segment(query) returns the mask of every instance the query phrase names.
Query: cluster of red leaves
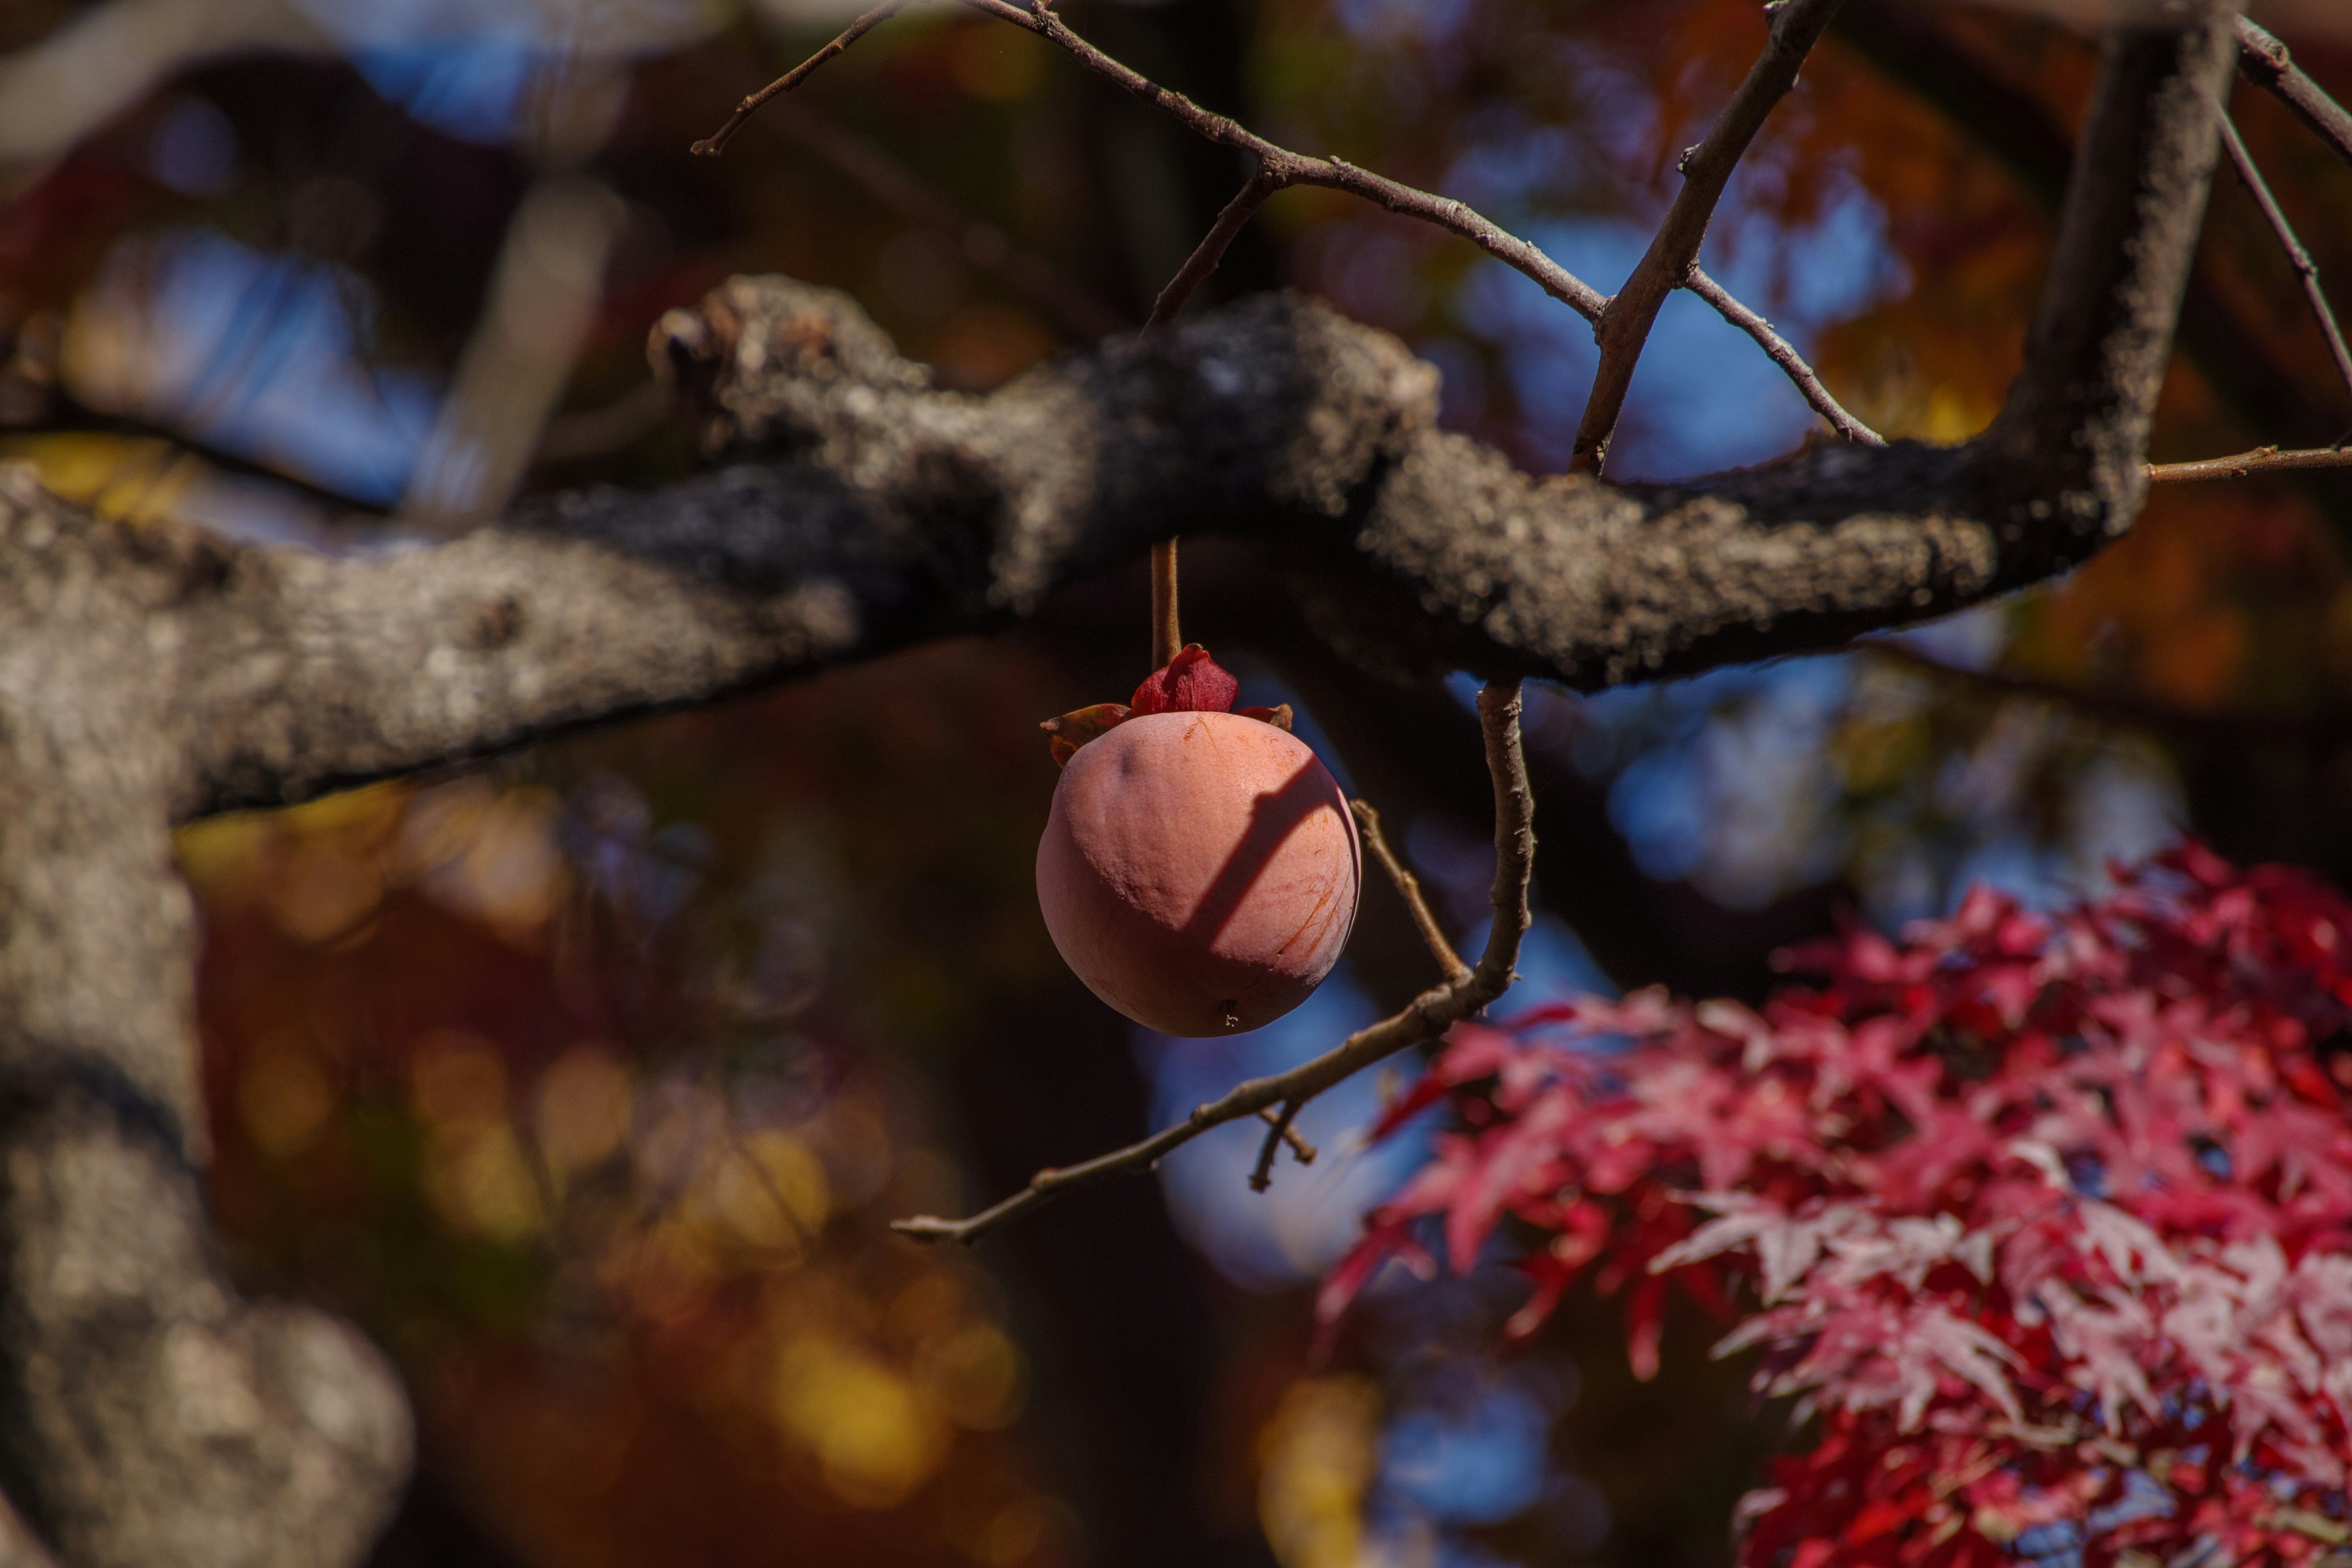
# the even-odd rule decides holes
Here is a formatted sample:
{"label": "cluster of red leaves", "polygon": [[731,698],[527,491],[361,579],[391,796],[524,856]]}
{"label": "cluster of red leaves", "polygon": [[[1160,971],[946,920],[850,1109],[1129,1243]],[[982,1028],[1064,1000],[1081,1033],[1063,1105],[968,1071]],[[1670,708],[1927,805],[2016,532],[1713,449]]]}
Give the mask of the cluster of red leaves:
{"label": "cluster of red leaves", "polygon": [[1643,993],[1454,1031],[1433,1071],[1381,1120],[1381,1133],[1449,1099],[1460,1122],[1332,1274],[1318,1307],[1328,1323],[1387,1260],[1469,1269],[1505,1228],[1528,1244],[1517,1262],[1535,1288],[1509,1331],[1531,1333],[1580,1277],[1622,1292],[1635,1368],[1654,1370],[1664,1290],[1676,1286],[1738,1323],[1718,1351],[1759,1350],[1759,1390],[1795,1397],[1819,1440],[1784,1460],[1742,1507],[1744,1563],[1781,1568],[1909,1564],[1967,1568],[2079,1551],[2085,1564],[2305,1563],[2346,1542],[2352,1432],[2352,1110],[2341,1049],[2352,1014],[2352,903],[2291,868],[2236,869],[2193,846],[2127,871],[2106,900],[2044,919],[1980,888],[1951,920],[1914,925],[1899,944],[1864,930],[1790,958],[1827,984],[1783,991],[1764,1011]]}

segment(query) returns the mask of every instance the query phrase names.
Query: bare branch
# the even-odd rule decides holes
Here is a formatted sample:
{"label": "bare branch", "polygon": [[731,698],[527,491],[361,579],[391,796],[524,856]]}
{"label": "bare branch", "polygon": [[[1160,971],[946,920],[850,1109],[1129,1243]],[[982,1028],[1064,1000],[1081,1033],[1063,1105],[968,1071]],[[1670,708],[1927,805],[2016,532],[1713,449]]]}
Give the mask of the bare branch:
{"label": "bare branch", "polygon": [[[1525,239],[1510,234],[1464,204],[1385,178],[1335,157],[1315,158],[1293,153],[1143,77],[1074,33],[1045,3],[1025,7],[1007,0],[963,0],[971,7],[1048,38],[1085,67],[1171,116],[1210,142],[1254,155],[1259,171],[1220,215],[1218,221],[1159,297],[1148,327],[1171,320],[1220,260],[1240,228],[1272,193],[1295,184],[1313,184],[1343,191],[1470,240],[1597,324],[1610,301]],[[1838,408],[1794,351],[1750,312],[1710,284],[1725,302],[1717,304],[1753,336],[1843,434],[1864,428]],[[760,106],[793,87],[896,8],[886,5],[862,16],[824,50],[741,104],[721,132],[694,147],[698,153],[715,153]],[[1841,0],[1790,0],[1794,3],[1832,7]]]}
{"label": "bare branch", "polygon": [[1680,165],[1685,183],[1640,262],[1598,322],[1601,360],[1575,437],[1570,471],[1600,473],[1644,343],[1665,296],[1689,279],[1714,210],[1729,178],[1770,110],[1794,84],[1800,67],[1843,0],[1783,0],[1769,10],[1769,44],[1701,143],[1686,152]]}
{"label": "bare branch", "polygon": [[1164,324],[1179,313],[1201,282],[1213,273],[1234,240],[1266,199],[1286,183],[1279,175],[1262,169],[1227,203],[1209,232],[1159,295],[1145,327],[1147,331]]}
{"label": "bare branch", "polygon": [[771,100],[793,89],[822,66],[839,55],[866,33],[902,8],[908,0],[884,0],[855,19],[843,32],[812,56],[757,92],[742,99],[728,120],[712,136],[692,143],[691,152],[699,156],[718,156],[745,122]]}
{"label": "bare branch", "polygon": [[2263,472],[2352,468],[2352,446],[2284,451],[2273,445],[2233,456],[2171,464],[2145,466],[2150,482],[2162,483],[2237,479]]}
{"label": "bare branch", "polygon": [[2218,119],[2222,143],[2241,181],[2253,197],[2298,278],[2307,301],[2326,340],[2338,373],[2348,392],[2352,392],[2352,355],[2319,282],[2316,264],[2297,237],[2225,110]]}
{"label": "bare branch", "polygon": [[2348,163],[2352,163],[2352,116],[2294,63],[2289,49],[2280,39],[2242,16],[2234,23],[2238,69],[2250,81],[2273,94],[2314,132],[2328,142]]}
{"label": "bare branch", "polygon": [[1270,1188],[1274,1163],[1279,1150],[1295,1137],[1291,1125],[1302,1106],[1297,1101],[1286,1101],[1277,1112],[1272,1107],[1260,1109],[1259,1117],[1267,1122],[1268,1128],[1249,1182],[1252,1190],[1262,1193]]}
{"label": "bare branch", "polygon": [[1520,697],[1516,682],[1485,687],[1479,700],[1481,723],[1498,813],[1496,825],[1497,865],[1492,900],[1496,915],[1486,949],[1473,972],[1424,992],[1404,1009],[1350,1036],[1333,1050],[1287,1072],[1242,1083],[1219,1100],[1197,1107],[1184,1121],[1150,1138],[1074,1166],[1040,1172],[1024,1190],[966,1219],[953,1220],[927,1215],[894,1222],[893,1228],[918,1240],[969,1243],[1071,1189],[1118,1174],[1147,1172],[1163,1157],[1213,1128],[1280,1106],[1299,1106],[1363,1068],[1440,1036],[1499,997],[1512,982],[1521,942],[1531,921],[1527,891],[1533,858],[1532,803],[1520,742]]}
{"label": "bare branch", "polygon": [[1302,1165],[1312,1165],[1318,1157],[1318,1150],[1301,1136],[1294,1127],[1283,1125],[1281,1116],[1272,1108],[1262,1108],[1258,1114],[1261,1121],[1279,1129],[1281,1142],[1289,1148],[1295,1160]]}
{"label": "bare branch", "polygon": [[1333,157],[1315,158],[1293,153],[1152,81],[1087,42],[1045,5],[1026,8],[1005,0],[964,0],[965,5],[1048,38],[1087,68],[1108,79],[1144,102],[1169,114],[1208,141],[1256,157],[1262,178],[1273,178],[1279,186],[1306,184],[1345,191],[1397,213],[1425,221],[1467,239],[1524,274],[1589,320],[1599,320],[1605,298],[1553,261],[1537,247],[1505,231],[1464,203],[1405,185]]}
{"label": "bare branch", "polygon": [[1407,868],[1384,838],[1378,812],[1364,799],[1352,799],[1349,805],[1359,823],[1361,837],[1400,893],[1418,931],[1449,980],[1459,980],[1470,974],[1469,966],[1459,957],[1426,903],[1416,877]]}
{"label": "bare branch", "polygon": [[1885,438],[1848,412],[1828,391],[1812,369],[1762,316],[1738,301],[1695,264],[1684,286],[1717,310],[1729,323],[1749,335],[1794,383],[1810,405],[1844,439],[1870,447],[1885,447]]}

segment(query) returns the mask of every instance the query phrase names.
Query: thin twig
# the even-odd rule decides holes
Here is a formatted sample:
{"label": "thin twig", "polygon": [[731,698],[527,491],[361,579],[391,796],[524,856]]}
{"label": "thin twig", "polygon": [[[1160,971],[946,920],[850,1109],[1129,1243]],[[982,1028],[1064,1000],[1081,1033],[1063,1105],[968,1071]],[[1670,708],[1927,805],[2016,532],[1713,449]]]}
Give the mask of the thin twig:
{"label": "thin twig", "polygon": [[2236,21],[2239,71],[2250,81],[2276,96],[2309,129],[2326,142],[2348,163],[2352,163],[2352,115],[2294,63],[2288,47],[2266,30],[2241,16]]}
{"label": "thin twig", "polygon": [[1255,156],[1262,173],[1286,184],[1312,184],[1343,191],[1461,236],[1531,279],[1552,295],[1593,321],[1600,318],[1606,298],[1559,266],[1536,246],[1504,230],[1464,203],[1405,185],[1333,157],[1315,158],[1291,152],[1152,81],[1087,42],[1045,5],[1031,9],[1006,0],[961,0],[964,5],[1046,37],[1082,65],[1148,104],[1167,112],[1211,142]]}
{"label": "thin twig", "polygon": [[1469,966],[1460,958],[1428,907],[1415,875],[1406,868],[1384,838],[1378,812],[1367,801],[1353,798],[1349,804],[1360,826],[1361,838],[1402,895],[1418,931],[1449,980],[1458,980],[1469,974]]}
{"label": "thin twig", "polygon": [[1218,266],[1231,244],[1266,199],[1286,183],[1281,176],[1261,168],[1224,206],[1210,230],[1157,298],[1144,330],[1148,332],[1171,321],[1181,310],[1196,289]]}
{"label": "thin twig", "polygon": [[2301,242],[2251,155],[2229,115],[2224,110],[2218,122],[2222,142],[2238,175],[2254,199],[2301,282],[2306,299],[2325,337],[2347,393],[2352,393],[2352,355],[2319,282],[2316,264]]}
{"label": "thin twig", "polygon": [[2148,479],[2153,483],[2179,482],[2236,479],[2264,472],[2322,468],[2352,468],[2352,444],[2330,447],[2283,450],[2272,445],[2232,456],[2170,464],[2145,465]]}
{"label": "thin twig", "polygon": [[1794,85],[1800,67],[1843,0],[1784,0],[1770,10],[1768,45],[1701,142],[1685,153],[1680,165],[1685,183],[1642,258],[1597,325],[1601,357],[1578,428],[1570,462],[1570,470],[1599,474],[1643,347],[1665,296],[1687,281],[1717,204],[1734,171],[1769,112]]}
{"label": "thin twig", "polygon": [[1809,405],[1844,439],[1866,446],[1885,447],[1885,439],[1846,410],[1828,391],[1814,371],[1766,319],[1739,301],[1695,264],[1690,269],[1685,286],[1715,309],[1730,323],[1752,338],[1793,382]]}
{"label": "thin twig", "polygon": [[1179,583],[1179,540],[1174,536],[1153,543],[1149,552],[1151,605],[1151,669],[1164,669],[1182,648]]}
{"label": "thin twig", "polygon": [[1295,1160],[1301,1165],[1312,1165],[1318,1157],[1318,1150],[1299,1134],[1294,1126],[1287,1125],[1272,1107],[1260,1109],[1259,1119],[1279,1130],[1281,1140],[1291,1151]]}
{"label": "thin twig", "polygon": [[1242,1083],[1216,1100],[1196,1107],[1186,1120],[1144,1140],[1076,1165],[1040,1172],[1026,1187],[979,1214],[959,1220],[925,1215],[894,1222],[893,1229],[919,1240],[970,1242],[1066,1191],[1118,1174],[1147,1172],[1169,1153],[1217,1126],[1285,1104],[1302,1104],[1361,1069],[1444,1034],[1446,1029],[1477,1013],[1508,989],[1531,917],[1528,891],[1534,850],[1533,809],[1520,740],[1520,695],[1514,682],[1488,684],[1478,697],[1479,714],[1496,805],[1496,874],[1491,895],[1495,917],[1486,945],[1475,970],[1427,990],[1402,1010],[1347,1037],[1333,1050],[1286,1072]]}
{"label": "thin twig", "polygon": [[[1210,230],[1157,298],[1140,335],[1147,336],[1173,320],[1198,287],[1217,267],[1231,244],[1265,200],[1286,183],[1281,178],[1261,168],[1227,204]],[[1181,629],[1178,538],[1155,542],[1150,552],[1153,669],[1165,668],[1183,646]]]}
{"label": "thin twig", "polygon": [[1269,1123],[1256,1163],[1249,1179],[1249,1184],[1253,1191],[1263,1193],[1271,1186],[1273,1167],[1278,1152],[1292,1137],[1291,1125],[1300,1108],[1299,1101],[1285,1101],[1277,1113],[1272,1107],[1262,1109],[1258,1115]]}
{"label": "thin twig", "polygon": [[727,121],[712,136],[692,143],[691,152],[699,156],[718,156],[747,121],[772,99],[792,90],[829,60],[842,53],[865,34],[903,7],[907,0],[881,0],[880,4],[856,18],[842,33],[805,60],[757,92],[741,100]]}

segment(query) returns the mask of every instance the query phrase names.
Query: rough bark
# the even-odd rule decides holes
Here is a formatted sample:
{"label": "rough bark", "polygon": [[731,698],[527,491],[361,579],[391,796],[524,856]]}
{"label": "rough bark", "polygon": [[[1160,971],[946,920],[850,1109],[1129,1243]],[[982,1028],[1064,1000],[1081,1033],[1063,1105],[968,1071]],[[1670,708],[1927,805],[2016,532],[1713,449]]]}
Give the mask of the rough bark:
{"label": "rough bark", "polygon": [[165,671],[183,656],[186,605],[215,587],[222,556],[191,538],[99,525],[57,502],[12,468],[0,484],[0,1480],[29,1525],[69,1564],[326,1565],[352,1562],[381,1525],[408,1462],[409,1418],[389,1368],[352,1330],[303,1308],[241,1301],[215,1255],[194,1163],[201,1121],[190,1033],[194,914],[173,867],[169,824],[184,731]]}
{"label": "rough bark", "polygon": [[1581,688],[1830,645],[1860,631],[1942,613],[2064,570],[2126,529],[2139,501],[2141,450],[2212,162],[2214,102],[2231,46],[2221,24],[2125,34],[2110,46],[2042,319],[2009,411],[1986,437],[1962,447],[1832,448],[1671,490],[1532,478],[1433,423],[1435,374],[1390,339],[1295,298],[1257,299],[1157,336],[1045,368],[983,399],[936,392],[844,298],[781,279],[737,280],[656,337],[721,471],[658,493],[579,496],[447,545],[338,561],[95,521],[10,470],[0,476],[0,1487],[65,1563],[295,1568],[350,1562],[383,1519],[408,1462],[408,1421],[390,1372],[353,1333],[300,1309],[242,1301],[224,1277],[203,1218],[191,1025],[192,910],[170,862],[172,823],[506,750],[562,730],[686,703],[1028,613],[1049,593],[1178,531],[1234,532],[1278,546],[1322,623],[1350,647],[1407,669],[1548,676]]}

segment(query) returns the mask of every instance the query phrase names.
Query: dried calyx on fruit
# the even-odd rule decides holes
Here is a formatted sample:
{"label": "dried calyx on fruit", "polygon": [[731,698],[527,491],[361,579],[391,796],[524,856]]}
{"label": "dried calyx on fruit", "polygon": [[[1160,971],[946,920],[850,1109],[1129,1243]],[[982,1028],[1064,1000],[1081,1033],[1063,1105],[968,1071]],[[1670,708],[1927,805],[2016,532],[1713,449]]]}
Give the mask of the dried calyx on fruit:
{"label": "dried calyx on fruit", "polygon": [[1176,711],[1237,712],[1239,717],[1258,720],[1287,733],[1292,728],[1292,711],[1288,704],[1234,710],[1233,703],[1238,693],[1238,681],[1214,661],[1201,644],[1189,644],[1165,667],[1148,677],[1134,691],[1129,703],[1097,703],[1041,722],[1056,764],[1066,767],[1079,748],[1130,718]]}
{"label": "dried calyx on fruit", "polygon": [[1061,773],[1036,863],[1041,909],[1058,951],[1094,994],[1128,1017],[1166,1034],[1199,1037],[1262,1026],[1297,1006],[1336,963],[1353,925],[1360,880],[1360,848],[1345,799],[1328,770],[1290,731],[1288,706],[1233,710],[1239,684],[1194,644],[1139,686],[1129,704],[1098,704],[1045,722]]}

